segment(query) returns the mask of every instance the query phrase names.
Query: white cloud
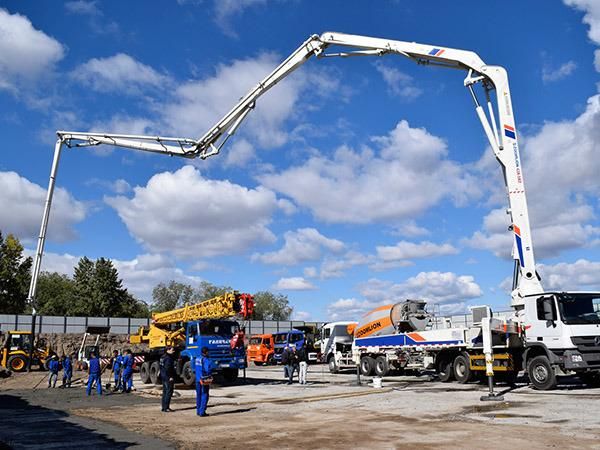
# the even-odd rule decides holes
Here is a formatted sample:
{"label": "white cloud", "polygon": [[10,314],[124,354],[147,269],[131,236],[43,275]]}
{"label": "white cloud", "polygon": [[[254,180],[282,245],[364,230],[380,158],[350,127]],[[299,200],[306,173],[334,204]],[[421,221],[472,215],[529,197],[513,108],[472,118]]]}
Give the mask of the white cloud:
{"label": "white cloud", "polygon": [[170,86],[171,82],[169,77],[158,72],[151,67],[140,62],[125,53],[119,53],[113,56],[105,58],[93,58],[77,67],[71,74],[73,78],[85,86],[100,92],[111,92],[138,95],[148,89],[162,90]]}
{"label": "white cloud", "polygon": [[[600,186],[597,181],[597,175],[600,171],[600,160],[597,156],[600,149],[600,94],[589,98],[586,110],[573,121],[547,122],[535,135],[523,137],[523,165],[531,220],[533,241],[538,258],[555,256],[564,250],[588,246],[596,239],[600,231],[594,224],[596,213],[593,203],[600,193]],[[513,236],[508,230],[509,220],[502,207],[490,212],[484,220],[483,229],[475,233],[466,243],[476,248],[489,249],[499,256],[508,257],[512,248]],[[494,174],[489,171],[482,178],[499,178],[498,173]]]}
{"label": "white cloud", "polygon": [[225,157],[224,166],[227,167],[242,167],[247,166],[249,162],[255,159],[255,147],[247,140],[242,138],[234,141],[232,145],[228,147]]}
{"label": "white cloud", "polygon": [[[186,274],[183,270],[175,266],[174,261],[162,255],[156,254],[142,254],[131,260],[120,260],[112,259],[114,265],[123,281],[124,287],[138,298],[148,302],[152,302],[152,290],[158,283],[172,280],[193,285],[200,283],[202,278]],[[74,268],[82,257],[68,254],[61,254],[46,252],[43,257],[41,271],[58,272],[72,277]],[[27,248],[24,253],[28,256],[33,256],[35,251]]]}
{"label": "white cloud", "polygon": [[73,1],[69,1],[64,4],[66,11],[71,14],[85,17],[90,28],[93,32],[100,35],[115,34],[119,33],[120,29],[119,25],[114,21],[106,18],[102,10],[97,5],[98,1],[75,0]]}
{"label": "white cloud", "polygon": [[238,36],[231,23],[232,17],[241,15],[243,11],[250,7],[266,4],[267,0],[217,0],[214,2],[215,14],[215,21],[217,24],[225,34],[231,37],[236,37]]}
{"label": "white cloud", "polygon": [[600,72],[600,49],[594,51],[594,66],[596,71],[599,72]]}
{"label": "white cloud", "polygon": [[410,278],[401,283],[371,279],[359,287],[361,294],[370,301],[387,301],[391,303],[400,299],[422,299],[432,303],[454,303],[482,296],[482,290],[471,275],[460,275],[450,272],[421,272],[415,276]]}
{"label": "white cloud", "polygon": [[561,80],[567,77],[573,73],[577,67],[577,64],[573,61],[568,61],[556,69],[552,69],[548,66],[544,66],[542,70],[542,78],[545,83],[553,82]]}
{"label": "white cloud", "polygon": [[593,262],[585,259],[581,259],[573,263],[560,263],[553,265],[539,264],[538,269],[542,278],[544,287],[547,290],[567,291],[572,290],[600,290],[600,262]]}
{"label": "white cloud", "polygon": [[421,128],[411,128],[406,121],[401,121],[389,135],[372,139],[379,149],[377,153],[368,149],[356,151],[346,147],[339,148],[331,159],[320,155],[311,157],[304,165],[293,167],[277,174],[266,174],[258,177],[263,184],[292,198],[296,204],[310,209],[315,217],[326,222],[344,223],[401,222],[411,220],[439,202],[443,197],[450,197],[459,205],[468,197],[479,195],[479,189],[461,169],[459,165],[447,159],[447,148],[445,142]]}
{"label": "white cloud", "polygon": [[128,192],[132,189],[130,185],[127,181],[123,179],[112,180],[104,180],[96,178],[93,178],[88,180],[85,184],[88,186],[99,186],[103,188],[108,189],[112,192],[119,194],[123,194]]}
{"label": "white cloud", "polygon": [[17,94],[19,87],[27,86],[36,81],[48,76],[54,69],[55,64],[63,58],[65,50],[61,43],[39,30],[35,29],[27,17],[17,14],[11,14],[4,9],[0,9],[0,89],[5,89]]}
{"label": "white cloud", "polygon": [[459,252],[455,247],[449,244],[437,244],[427,241],[423,241],[417,244],[412,242],[405,241],[401,241],[393,246],[376,246],[377,255],[382,261],[386,262],[402,260],[417,259],[438,256],[455,254]]}
{"label": "white cloud", "polygon": [[418,225],[416,223],[414,220],[407,220],[406,222],[395,227],[394,234],[407,237],[417,237],[431,234],[430,231],[425,228]]}
{"label": "white cloud", "polygon": [[355,266],[367,264],[374,259],[372,255],[366,255],[352,250],[341,256],[329,256],[324,259],[320,267],[320,278],[322,279],[339,278],[344,276],[345,272]]}
{"label": "white cloud", "polygon": [[[31,241],[37,238],[40,228],[47,190],[14,172],[0,172],[0,221],[0,228],[4,234],[12,233],[26,241]],[[77,223],[82,221],[86,215],[86,207],[82,202],[75,200],[69,192],[62,188],[55,189],[48,229],[48,239],[53,241],[62,242],[75,238],[77,234],[74,228]]]}
{"label": "white cloud", "polygon": [[596,0],[564,0],[565,4],[585,12],[583,22],[590,26],[588,35],[591,40],[598,45],[600,45],[600,3]]}
{"label": "white cloud", "polygon": [[409,100],[415,99],[422,94],[422,90],[414,85],[414,81],[412,77],[402,72],[398,69],[389,65],[385,64],[380,61],[378,61],[374,64],[376,69],[382,76],[388,88],[388,91],[393,95]]}
{"label": "white cloud", "polygon": [[313,284],[306,280],[302,277],[290,277],[288,278],[280,278],[276,284],[272,286],[272,289],[277,290],[312,290],[317,288]]}
{"label": "white cloud", "polygon": [[287,231],[284,235],[284,245],[280,250],[261,254],[257,253],[252,256],[252,261],[259,261],[266,264],[289,265],[287,266],[296,265],[302,262],[318,260],[321,256],[323,249],[336,253],[342,251],[345,247],[344,243],[338,240],[325,237],[313,228],[305,228],[294,231]]}
{"label": "white cloud", "polygon": [[[161,108],[162,120],[166,128],[177,135],[199,137],[227,112],[244,95],[275,67],[279,62],[275,54],[263,53],[253,59],[237,60],[228,65],[219,65],[214,76],[203,79],[186,82],[179,86],[173,93],[175,101]],[[282,145],[289,138],[281,126],[294,111],[303,78],[297,74],[282,81],[266,95],[258,99],[256,108],[248,117],[238,133],[251,138],[264,148],[271,148]],[[251,153],[248,148],[242,148],[242,153],[247,155]],[[230,163],[237,162],[234,155]]]}
{"label": "white cloud", "polygon": [[311,313],[304,311],[293,311],[292,316],[292,320],[303,321],[309,321],[312,317]]}
{"label": "white cloud", "polygon": [[278,206],[275,194],[264,187],[249,189],[228,181],[212,180],[202,177],[199,171],[188,165],[175,172],[163,172],[152,177],[145,187],[135,187],[133,198],[119,196],[105,199],[118,213],[135,239],[154,252],[164,252],[187,258],[200,259],[217,255],[241,253],[254,244],[272,242],[276,239],[268,227],[272,215]]}
{"label": "white cloud", "polygon": [[381,302],[373,302],[366,300],[361,300],[353,298],[342,298],[328,305],[327,310],[327,314],[330,321],[340,321],[344,320],[349,321],[356,321],[360,320],[361,316],[373,309],[381,305]]}

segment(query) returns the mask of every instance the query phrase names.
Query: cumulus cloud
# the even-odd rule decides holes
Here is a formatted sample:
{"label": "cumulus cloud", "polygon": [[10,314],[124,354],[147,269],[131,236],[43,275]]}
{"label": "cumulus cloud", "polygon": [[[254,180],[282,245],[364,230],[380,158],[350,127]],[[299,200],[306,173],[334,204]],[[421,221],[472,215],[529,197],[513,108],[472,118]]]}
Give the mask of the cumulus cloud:
{"label": "cumulus cloud", "polygon": [[[130,260],[122,260],[112,259],[114,265],[123,281],[124,285],[134,296],[147,302],[152,302],[152,290],[158,283],[173,280],[184,283],[196,285],[201,282],[202,278],[188,274],[176,266],[173,260],[163,255],[155,254],[141,254]],[[47,252],[43,255],[41,271],[56,272],[69,276],[73,276],[73,269],[82,257],[68,254],[62,254]],[[27,248],[24,252],[27,256],[33,256],[35,251]]]}
{"label": "cumulus cloud", "polygon": [[381,305],[379,302],[373,302],[366,300],[361,300],[354,298],[342,298],[328,305],[327,310],[327,314],[330,321],[358,321],[362,315]]}
{"label": "cumulus cloud", "polygon": [[[0,228],[3,233],[12,233],[26,241],[34,240],[38,236],[47,190],[14,172],[0,172],[0,212]],[[64,242],[75,238],[77,234],[74,228],[77,223],[82,221],[86,215],[86,207],[82,202],[78,201],[66,190],[62,188],[55,189],[48,229],[48,239],[57,242]]]}
{"label": "cumulus cloud", "polygon": [[573,263],[560,263],[553,265],[539,264],[538,269],[542,278],[544,287],[547,290],[567,291],[572,290],[600,290],[600,262],[595,262],[584,259],[580,259]]}
{"label": "cumulus cloud", "polygon": [[268,0],[219,0],[214,2],[215,14],[215,21],[224,33],[225,34],[231,37],[238,37],[238,36],[231,23],[233,17],[241,15],[243,11],[251,7],[266,4]]}
{"label": "cumulus cloud", "polygon": [[366,255],[356,251],[351,250],[340,256],[327,256],[321,264],[319,275],[321,279],[339,278],[345,275],[346,271],[355,266],[364,265],[374,261],[373,255]]}
{"label": "cumulus cloud", "polygon": [[278,206],[275,194],[264,187],[249,189],[225,180],[212,180],[202,177],[199,171],[188,165],[175,172],[163,172],[152,177],[145,187],[135,187],[133,197],[120,196],[105,198],[106,202],[115,209],[135,239],[153,252],[170,253],[180,257],[200,259],[217,255],[241,253],[254,244],[274,242],[275,237],[268,228],[272,215]]}
{"label": "cumulus cloud", "polygon": [[105,58],[93,58],[77,67],[70,75],[83,85],[99,92],[111,92],[123,94],[139,95],[147,89],[166,89],[171,83],[171,79],[167,76],[158,72],[151,67],[140,62],[125,53],[119,53],[113,56]]}
{"label": "cumulus cloud", "polygon": [[412,77],[402,72],[398,69],[389,65],[383,63],[378,61],[374,64],[376,69],[382,76],[388,88],[388,91],[393,95],[409,100],[414,99],[421,95],[423,91],[414,85],[414,81]]}
{"label": "cumulus cloud", "polygon": [[[597,156],[600,149],[600,94],[589,98],[586,110],[573,121],[547,122],[535,135],[523,137],[523,165],[528,194],[528,201],[531,220],[533,241],[537,256],[541,258],[555,256],[564,250],[588,246],[597,239],[600,229],[593,224],[596,216],[593,200],[600,194],[600,186],[597,182],[597,175],[600,170],[600,160]],[[485,218],[482,229],[465,242],[473,247],[491,250],[499,256],[509,257],[512,246],[512,235],[507,230],[510,221],[503,208],[493,209]],[[488,173],[487,178],[498,178],[498,174]]]}
{"label": "cumulus cloud", "polygon": [[277,290],[292,290],[296,291],[307,290],[312,290],[317,288],[313,284],[306,280],[302,277],[291,277],[287,278],[280,278],[277,283],[272,286],[272,289]]}
{"label": "cumulus cloud", "polygon": [[100,35],[111,34],[117,34],[120,30],[119,25],[114,21],[107,18],[103,12],[98,6],[98,2],[89,0],[75,0],[71,1],[67,1],[64,5],[67,12],[73,15],[77,15],[86,18],[88,25],[93,32]]}
{"label": "cumulus cloud", "polygon": [[310,320],[312,316],[311,313],[304,311],[293,311],[292,316],[292,320],[301,321],[306,321]]}
{"label": "cumulus cloud", "polygon": [[11,14],[4,9],[0,9],[0,88],[17,94],[19,88],[28,86],[46,76],[53,71],[56,63],[64,57],[65,49],[62,44],[42,31],[35,29],[27,17],[17,14]]}
{"label": "cumulus cloud", "polygon": [[376,137],[372,140],[378,148],[377,152],[367,149],[356,151],[344,146],[336,150],[332,158],[319,155],[311,157],[305,164],[290,168],[282,172],[262,175],[258,177],[264,185],[293,199],[296,204],[308,208],[317,219],[334,223],[368,223],[377,222],[398,223],[412,219],[436,204],[444,197],[450,197],[459,205],[469,197],[478,195],[478,190],[458,164],[446,159],[447,147],[444,141],[421,128],[411,128],[404,119],[386,136]]}
{"label": "cumulus cloud", "polygon": [[405,241],[401,241],[393,246],[376,246],[377,255],[382,261],[387,262],[402,260],[417,259],[438,256],[455,254],[459,252],[455,247],[449,244],[437,244],[427,241],[423,241],[417,244],[412,242]]}
{"label": "cumulus cloud", "polygon": [[305,228],[294,231],[287,231],[284,235],[284,245],[280,250],[261,254],[257,253],[252,256],[252,260],[261,262],[266,264],[289,265],[287,266],[296,265],[302,262],[318,260],[321,256],[323,249],[336,253],[342,251],[345,247],[344,243],[338,240],[325,237],[314,228]]}
{"label": "cumulus cloud", "polygon": [[567,77],[573,73],[577,67],[577,64],[573,61],[568,61],[557,68],[553,69],[548,66],[544,66],[542,70],[542,78],[544,83],[548,83],[558,81],[563,79]]}

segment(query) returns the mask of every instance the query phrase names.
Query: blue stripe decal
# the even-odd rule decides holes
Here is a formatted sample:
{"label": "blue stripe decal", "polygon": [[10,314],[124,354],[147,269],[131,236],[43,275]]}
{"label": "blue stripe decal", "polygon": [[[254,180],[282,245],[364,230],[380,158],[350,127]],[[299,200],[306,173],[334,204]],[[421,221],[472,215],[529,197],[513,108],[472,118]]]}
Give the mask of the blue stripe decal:
{"label": "blue stripe decal", "polygon": [[420,346],[433,345],[449,345],[462,344],[463,340],[439,341],[415,341],[403,333],[397,335],[391,335],[356,339],[355,345],[363,347],[368,346],[393,346],[416,345]]}
{"label": "blue stripe decal", "polygon": [[432,49],[429,53],[429,55],[435,56],[440,50],[439,48],[436,48]]}
{"label": "blue stripe decal", "polygon": [[516,135],[515,132],[512,131],[505,128],[504,131],[506,136],[512,139],[516,139]]}
{"label": "blue stripe decal", "polygon": [[518,251],[520,263],[521,267],[524,267],[524,262],[522,246],[522,241],[520,236],[516,234],[515,235],[516,243]]}

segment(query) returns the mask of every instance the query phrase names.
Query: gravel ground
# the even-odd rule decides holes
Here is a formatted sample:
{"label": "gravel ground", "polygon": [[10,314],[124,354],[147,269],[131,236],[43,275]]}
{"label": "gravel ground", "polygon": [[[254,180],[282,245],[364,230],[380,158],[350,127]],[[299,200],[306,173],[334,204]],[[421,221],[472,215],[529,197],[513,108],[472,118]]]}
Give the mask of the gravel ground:
{"label": "gravel ground", "polygon": [[[63,437],[68,443],[87,439],[110,448],[124,448],[135,445],[150,448],[164,447],[169,443],[179,448],[335,448],[358,447],[383,448],[435,448],[450,445],[456,448],[556,448],[600,448],[600,389],[591,389],[572,379],[553,392],[538,392],[521,383],[511,391],[505,385],[497,388],[504,391],[504,402],[480,402],[480,396],[486,394],[486,387],[479,384],[463,385],[430,381],[428,377],[386,377],[381,389],[374,388],[367,377],[361,386],[356,386],[354,373],[330,375],[325,366],[310,366],[309,385],[285,385],[280,367],[250,367],[247,373],[247,380],[232,386],[212,385],[209,416],[201,419],[195,415],[195,391],[178,384],[172,405],[174,413],[160,413],[160,389],[149,385],[143,386],[135,378],[136,393],[86,397],[81,387],[62,389],[33,388],[44,374],[21,374],[0,381],[0,411],[3,417],[14,417],[8,422],[0,420],[0,441],[8,441],[7,436],[24,435],[26,424],[44,417],[52,424],[56,420],[69,423],[75,428]],[[50,433],[49,442],[58,443],[61,437]],[[38,442],[43,442],[44,431],[37,431]]]}

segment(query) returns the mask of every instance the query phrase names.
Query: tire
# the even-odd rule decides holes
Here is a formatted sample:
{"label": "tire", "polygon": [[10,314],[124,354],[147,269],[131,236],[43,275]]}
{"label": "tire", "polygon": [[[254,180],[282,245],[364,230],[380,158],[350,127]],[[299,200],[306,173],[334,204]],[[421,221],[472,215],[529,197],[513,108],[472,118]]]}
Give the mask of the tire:
{"label": "tire", "polygon": [[452,360],[447,356],[438,357],[438,361],[436,366],[436,370],[438,375],[439,380],[442,382],[449,382],[453,380],[453,367]]}
{"label": "tire", "polygon": [[363,376],[368,376],[372,374],[374,370],[375,366],[375,359],[369,356],[365,356],[361,358],[360,363],[360,371]]}
{"label": "tire", "polygon": [[183,366],[181,373],[181,376],[182,380],[186,386],[190,386],[194,385],[195,381],[195,375],[194,370],[193,370],[191,361],[186,361]]}
{"label": "tire", "polygon": [[14,372],[24,372],[27,368],[27,358],[22,355],[14,355],[9,357],[7,363],[9,369]]}
{"label": "tire", "polygon": [[527,366],[527,371],[530,382],[536,390],[551,390],[555,388],[557,384],[556,376],[553,368],[547,356],[543,355],[539,355],[530,360]]}
{"label": "tire", "polygon": [[155,361],[150,364],[150,368],[149,372],[151,384],[158,385],[162,383],[162,380],[160,376],[160,366],[158,361]]}
{"label": "tire", "polygon": [[339,368],[336,363],[334,355],[330,355],[327,361],[330,373],[334,374],[339,373]]}
{"label": "tire", "polygon": [[223,370],[222,374],[224,379],[227,384],[232,384],[236,382],[238,378],[239,374],[239,373],[238,369],[228,368]]}
{"label": "tire", "polygon": [[470,362],[468,354],[463,353],[456,356],[453,363],[453,374],[456,381],[462,384],[465,384],[472,380],[472,372],[470,368]]}
{"label": "tire", "polygon": [[375,365],[374,370],[376,376],[379,377],[383,377],[387,375],[389,371],[389,364],[386,357],[384,356],[378,356],[375,361]]}
{"label": "tire", "polygon": [[141,382],[144,384],[148,384],[151,382],[150,375],[150,362],[143,362],[140,367],[140,374]]}
{"label": "tire", "polygon": [[267,357],[266,365],[276,365],[276,360],[275,362],[274,358],[273,354],[272,354]]}
{"label": "tire", "polygon": [[257,366],[261,366],[265,365],[265,363],[258,361],[254,361],[254,364]]}

